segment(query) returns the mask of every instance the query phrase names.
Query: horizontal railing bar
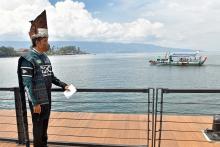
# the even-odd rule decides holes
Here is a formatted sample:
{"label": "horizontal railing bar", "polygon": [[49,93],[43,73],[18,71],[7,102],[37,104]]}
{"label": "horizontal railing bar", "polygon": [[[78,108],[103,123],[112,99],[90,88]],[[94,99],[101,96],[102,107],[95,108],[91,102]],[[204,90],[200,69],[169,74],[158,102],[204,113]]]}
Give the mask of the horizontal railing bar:
{"label": "horizontal railing bar", "polygon": [[[84,120],[88,121],[86,120],[93,121],[117,121],[115,122],[120,121],[124,121],[128,122],[126,121],[135,122],[145,122],[143,123],[148,122],[148,120],[115,120],[101,119],[86,119],[78,118],[80,119],[72,118],[68,118],[62,117],[64,118],[58,118],[52,117],[49,119],[61,119],[74,120]],[[149,120],[150,123],[152,121],[150,120]],[[28,117],[30,117],[29,115]]]}
{"label": "horizontal railing bar", "polygon": [[[149,91],[149,89],[135,89],[129,88],[131,89],[121,88],[105,88],[101,89],[101,88],[99,89],[95,88],[97,89],[87,88],[77,88],[77,92],[123,92],[127,93],[131,92],[136,93],[148,93]],[[162,89],[163,93],[220,93],[220,89]],[[14,91],[15,88],[19,88],[17,87],[12,87],[8,88],[2,87],[4,88],[0,88],[0,91]],[[60,88],[53,88],[52,91],[62,92],[64,91]]]}
{"label": "horizontal railing bar", "polygon": [[10,138],[0,138],[0,141],[7,142],[13,142],[18,143],[18,139]]}
{"label": "horizontal railing bar", "polygon": [[172,141],[176,141],[181,142],[179,141],[185,142],[189,141],[190,142],[201,142],[199,143],[204,142],[207,143],[205,142],[209,143],[209,141],[199,140],[191,140],[177,139],[173,139],[169,138],[171,139],[167,138],[168,139],[164,138],[165,139],[161,138],[163,139],[155,139],[157,140],[161,140]]}
{"label": "horizontal railing bar", "polygon": [[[171,104],[186,104],[187,105],[192,104],[195,105],[193,104],[206,105],[214,105],[219,106],[220,104],[218,103],[206,103],[192,102],[164,102],[162,103]],[[160,103],[162,102],[157,102]]]}
{"label": "horizontal railing bar", "polygon": [[162,89],[162,92],[165,93],[220,93],[220,89]]}
{"label": "horizontal railing bar", "polygon": [[[214,124],[210,122],[211,123],[207,122],[189,122],[191,121],[186,122],[182,121],[183,122],[179,121],[161,121],[164,123],[185,123],[183,124],[187,123],[200,124]],[[220,124],[219,122],[218,124]]]}
{"label": "horizontal railing bar", "polygon": [[14,99],[12,97],[11,99],[7,98],[0,98],[0,100],[9,100],[14,101]]}
{"label": "horizontal railing bar", "polygon": [[[125,140],[129,139],[133,140],[131,139],[136,140],[136,139],[138,140],[141,139],[139,140],[144,140],[148,138],[140,137],[141,138],[130,137],[117,137],[109,136],[103,137],[105,136],[100,136],[86,135],[76,135],[72,134],[74,135],[70,134],[66,134],[68,135],[62,134],[49,134],[47,135],[60,136],[66,136],[79,137],[83,137],[87,138],[85,137],[94,138],[102,138],[106,139],[104,138],[115,139],[125,139]],[[30,133],[32,133],[31,131]]]}
{"label": "horizontal railing bar", "polygon": [[18,124],[12,123],[1,123],[0,121],[0,124],[5,125],[16,125]]}
{"label": "horizontal railing bar", "polygon": [[51,101],[54,102],[60,102],[73,103],[118,103],[118,104],[123,103],[130,103],[134,104],[139,103],[153,103],[151,102],[113,102],[109,101],[109,102],[108,101],[104,102],[97,101],[97,102],[96,101],[92,102],[80,102],[66,101]]}
{"label": "horizontal railing bar", "polygon": [[68,146],[81,146],[86,147],[84,146],[89,147],[145,147],[148,145],[126,145],[120,144],[122,145],[118,144],[100,144],[96,143],[84,142],[56,142],[48,141],[48,144],[53,145]]}
{"label": "horizontal railing bar", "polygon": [[[106,139],[104,138],[115,139],[121,139],[128,140],[126,139],[140,140],[138,139],[142,140],[146,140],[147,138],[142,137],[138,138],[132,137],[120,137],[106,136],[107,137],[101,136],[87,135],[81,135],[67,134],[54,134],[52,133],[47,135],[56,136],[65,136],[63,137],[67,136],[65,137],[69,136],[74,137],[79,137],[88,138],[86,137],[91,138],[102,138]],[[34,132],[31,131],[28,133],[32,134]]]}
{"label": "horizontal railing bar", "polygon": [[162,131],[171,132],[188,132],[201,133],[201,131],[195,130],[173,130],[169,129],[171,130],[158,130],[160,131],[164,132]]}
{"label": "horizontal railing bar", "polygon": [[[78,127],[64,126],[49,126],[52,128],[61,128],[76,129],[86,129],[90,130],[88,129],[95,130],[107,130],[122,131],[132,131],[145,132],[146,134],[146,131],[153,131],[151,130],[146,129],[148,128],[144,129],[127,129],[113,128],[103,128],[89,127]],[[28,124],[28,126],[32,126],[32,124]]]}
{"label": "horizontal railing bar", "polygon": [[[191,112],[193,113],[187,112],[179,112],[167,111],[163,111],[163,114],[181,114],[186,115],[184,114],[195,115],[210,115],[212,116],[216,113],[209,114],[211,113],[195,113]],[[159,112],[161,111],[156,111]]]}
{"label": "horizontal railing bar", "polygon": [[[52,141],[48,141],[48,144],[53,145],[71,146],[80,146],[95,147],[146,147],[146,145],[124,145],[122,144],[123,145],[117,144],[99,144],[87,142],[88,143],[84,142],[60,142],[62,141],[56,142]],[[0,138],[0,141],[7,142],[11,142],[18,143],[18,140],[17,139],[9,138]],[[32,139],[30,142],[33,143]]]}
{"label": "horizontal railing bar", "polygon": [[9,106],[11,107],[7,106],[8,107],[5,106],[1,107],[0,105],[0,110],[14,110],[15,109],[14,106]]}
{"label": "horizontal railing bar", "polygon": [[84,128],[94,130],[92,129],[97,130],[99,129],[104,130],[117,130],[115,131],[119,130],[132,131],[142,131],[146,132],[147,128],[145,129],[128,129],[114,128],[104,128],[90,127],[79,127],[65,126],[51,126],[49,127],[60,128],[82,128],[80,129]]}
{"label": "horizontal railing bar", "polygon": [[[147,89],[125,89],[121,88],[109,89],[105,88],[101,89],[102,88],[98,89],[91,89],[87,88],[89,89],[85,88],[77,88],[77,92],[114,92],[127,93],[131,92],[132,93],[147,93],[150,91]],[[63,90],[59,88],[53,88],[52,91],[63,92]]]}
{"label": "horizontal railing bar", "polygon": [[[89,147],[146,147],[148,146],[144,144],[142,145],[135,145],[119,144],[106,144],[87,142],[72,142],[56,141],[50,141],[49,139],[48,144],[50,145],[71,146],[81,146],[86,147],[84,146]],[[30,143],[33,143],[33,141],[34,140],[30,139]],[[150,140],[152,139],[150,138],[149,138]]]}
{"label": "horizontal railing bar", "polygon": [[6,87],[1,88],[0,86],[0,91],[14,91],[14,88],[16,87],[4,88]]}
{"label": "horizontal railing bar", "polygon": [[0,131],[0,133],[4,132],[5,133],[17,133],[17,131]]}
{"label": "horizontal railing bar", "polygon": [[[77,88],[77,92],[126,92],[126,93],[130,92],[133,93],[131,92],[138,93],[148,93],[149,91],[149,89],[140,89],[134,88],[136,89],[129,88],[131,89],[121,88],[102,88],[104,89],[100,88],[101,89],[95,88],[96,89],[88,88]],[[166,89],[162,89],[163,93],[220,93],[220,89],[168,89],[164,88]],[[15,88],[19,88],[17,87],[12,87],[8,88],[2,87],[1,86],[0,91],[14,91]],[[53,88],[52,91],[62,92],[64,91],[60,88]]]}
{"label": "horizontal railing bar", "polygon": [[56,112],[74,112],[79,113],[77,112],[86,113],[99,113],[104,114],[102,113],[106,113],[110,114],[108,113],[115,114],[130,114],[128,113],[137,114],[147,114],[147,111],[134,111],[130,112],[126,111],[119,111],[115,112],[107,111],[97,111],[99,112],[93,111],[79,111],[69,110],[69,111],[61,109],[51,109],[51,111]]}
{"label": "horizontal railing bar", "polygon": [[[137,130],[146,132],[146,129],[147,131],[151,131],[153,131],[149,129],[149,130],[147,128],[145,129],[127,129],[113,128],[103,128],[89,127],[77,127],[65,126],[61,126],[57,125],[59,126],[51,126],[49,127],[54,127],[67,128],[82,128],[95,129],[100,129],[113,130],[129,130],[127,131]],[[28,125],[28,126],[32,126],[32,123],[31,123],[29,124]]]}
{"label": "horizontal railing bar", "polygon": [[[129,88],[131,89],[123,88],[94,88],[96,89],[92,88],[77,88],[77,92],[120,92],[125,93],[123,92],[127,93],[131,92],[132,93],[148,93],[149,91],[149,89],[141,89],[133,88],[135,89]],[[14,91],[15,88],[19,88],[17,87],[13,87],[11,88],[0,88],[0,91]],[[63,92],[63,89],[59,88],[52,88],[52,91],[61,92]]]}

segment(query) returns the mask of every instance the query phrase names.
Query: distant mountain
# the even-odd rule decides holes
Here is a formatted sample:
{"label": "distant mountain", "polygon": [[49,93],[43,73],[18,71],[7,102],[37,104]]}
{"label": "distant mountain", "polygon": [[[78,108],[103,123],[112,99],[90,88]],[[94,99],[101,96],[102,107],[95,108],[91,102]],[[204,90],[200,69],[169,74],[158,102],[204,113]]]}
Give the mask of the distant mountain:
{"label": "distant mountain", "polygon": [[[79,47],[83,50],[89,53],[95,53],[93,54],[100,53],[135,53],[154,52],[168,52],[166,51],[175,52],[184,52],[193,51],[192,49],[188,49],[174,48],[164,47],[150,44],[146,44],[128,43],[119,43],[99,42],[91,42],[73,41],[51,41],[50,44],[52,48],[52,45],[55,49],[58,48],[66,46],[71,46],[73,45]],[[30,48],[30,42],[26,41],[0,41],[0,46],[8,46],[16,48],[14,49],[26,48]]]}

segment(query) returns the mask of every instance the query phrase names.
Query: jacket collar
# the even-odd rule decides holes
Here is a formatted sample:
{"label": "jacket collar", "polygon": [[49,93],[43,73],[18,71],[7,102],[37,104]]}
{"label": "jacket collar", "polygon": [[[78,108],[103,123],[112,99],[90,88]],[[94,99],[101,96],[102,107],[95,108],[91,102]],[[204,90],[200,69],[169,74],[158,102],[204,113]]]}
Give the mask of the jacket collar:
{"label": "jacket collar", "polygon": [[36,50],[34,47],[32,51],[39,55],[42,55],[44,53],[39,53],[41,52],[37,51],[37,48]]}

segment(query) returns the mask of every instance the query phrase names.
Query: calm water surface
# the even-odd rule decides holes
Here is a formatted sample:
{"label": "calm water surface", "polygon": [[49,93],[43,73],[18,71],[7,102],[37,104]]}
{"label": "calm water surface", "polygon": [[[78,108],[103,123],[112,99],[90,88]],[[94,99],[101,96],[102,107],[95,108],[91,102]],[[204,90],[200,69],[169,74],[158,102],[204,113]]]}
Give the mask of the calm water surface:
{"label": "calm water surface", "polygon": [[[110,54],[88,55],[62,56],[52,56],[50,57],[55,75],[60,79],[68,83],[71,83],[78,88],[146,88],[150,87],[177,88],[220,88],[220,52],[213,53],[202,53],[208,56],[208,59],[204,66],[193,67],[167,66],[151,66],[148,64],[148,60],[163,54],[162,53],[128,54]],[[77,93],[69,99],[65,98],[62,93],[53,93],[53,100],[63,100],[68,102],[53,102],[53,110],[62,111],[77,111],[98,112],[143,113],[147,111],[147,103],[134,103],[137,102],[147,102],[147,94],[98,93]],[[14,58],[0,58],[0,65],[1,69],[0,76],[0,87],[11,87],[18,86],[16,71],[17,69],[17,63],[18,57]],[[167,94],[165,97],[165,101],[170,102],[196,102],[220,104],[220,94]],[[166,104],[164,107],[166,111],[171,111],[211,113],[220,113],[219,106],[217,105],[182,105]],[[0,104],[0,108],[14,108],[14,102],[10,101],[2,100]],[[0,92],[0,98],[13,98],[13,93],[9,92]],[[124,104],[119,102],[131,102]],[[107,102],[105,103],[94,103],[96,102]],[[83,103],[73,103],[75,102],[85,102]],[[120,103],[109,103],[111,102],[118,102]],[[93,102],[91,103],[84,103],[86,102]]]}

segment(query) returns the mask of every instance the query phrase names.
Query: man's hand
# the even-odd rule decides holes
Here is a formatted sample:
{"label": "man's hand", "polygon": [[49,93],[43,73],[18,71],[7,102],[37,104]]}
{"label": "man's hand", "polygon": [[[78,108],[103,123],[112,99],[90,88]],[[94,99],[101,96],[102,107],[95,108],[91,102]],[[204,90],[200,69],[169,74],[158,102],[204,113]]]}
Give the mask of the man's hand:
{"label": "man's hand", "polygon": [[41,105],[39,103],[37,106],[36,104],[33,108],[33,113],[37,113],[40,114],[41,112]]}
{"label": "man's hand", "polygon": [[66,87],[65,85],[65,90],[70,91],[69,89],[69,85],[67,85]]}

